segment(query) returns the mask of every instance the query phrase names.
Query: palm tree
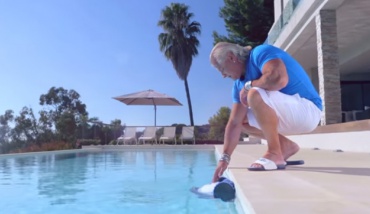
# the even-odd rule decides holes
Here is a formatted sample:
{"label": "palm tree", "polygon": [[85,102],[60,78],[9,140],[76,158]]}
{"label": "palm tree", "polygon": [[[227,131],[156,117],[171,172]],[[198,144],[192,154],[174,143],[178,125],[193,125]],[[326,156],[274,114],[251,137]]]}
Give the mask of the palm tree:
{"label": "palm tree", "polygon": [[157,25],[163,27],[164,33],[159,34],[158,41],[159,39],[160,49],[164,54],[167,59],[171,61],[176,72],[179,78],[184,81],[188,104],[191,127],[194,126],[193,115],[187,78],[192,62],[192,58],[198,54],[197,48],[199,45],[199,41],[195,35],[200,35],[201,31],[200,29],[201,25],[195,21],[190,22],[190,20],[194,15],[188,12],[188,5],[177,3],[171,3],[171,5],[164,8],[161,12],[161,19]]}

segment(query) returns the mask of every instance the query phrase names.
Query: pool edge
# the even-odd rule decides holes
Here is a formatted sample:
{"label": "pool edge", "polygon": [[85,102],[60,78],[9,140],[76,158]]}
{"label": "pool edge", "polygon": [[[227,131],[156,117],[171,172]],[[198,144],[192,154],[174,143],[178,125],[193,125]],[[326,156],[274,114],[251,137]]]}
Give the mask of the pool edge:
{"label": "pool edge", "polygon": [[[233,181],[235,186],[236,192],[236,198],[235,202],[237,210],[241,210],[244,214],[256,214],[255,209],[254,211],[253,207],[250,202],[246,197],[243,192],[242,189],[237,181],[237,180],[233,174],[230,170],[226,170],[225,173],[228,178]],[[217,161],[221,156],[221,152],[218,150],[217,146],[214,146],[214,149]]]}

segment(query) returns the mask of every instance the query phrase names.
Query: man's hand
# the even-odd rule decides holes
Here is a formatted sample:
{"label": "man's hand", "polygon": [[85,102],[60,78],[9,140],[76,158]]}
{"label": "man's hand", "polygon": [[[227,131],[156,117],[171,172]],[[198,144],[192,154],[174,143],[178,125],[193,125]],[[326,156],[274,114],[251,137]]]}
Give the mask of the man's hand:
{"label": "man's hand", "polygon": [[243,88],[240,92],[240,100],[242,104],[246,107],[248,107],[248,103],[247,99],[248,91],[247,91],[244,89]]}
{"label": "man's hand", "polygon": [[222,175],[225,170],[227,169],[228,163],[224,161],[219,161],[216,169],[214,173],[213,180],[212,178],[212,183],[215,182],[217,182]]}

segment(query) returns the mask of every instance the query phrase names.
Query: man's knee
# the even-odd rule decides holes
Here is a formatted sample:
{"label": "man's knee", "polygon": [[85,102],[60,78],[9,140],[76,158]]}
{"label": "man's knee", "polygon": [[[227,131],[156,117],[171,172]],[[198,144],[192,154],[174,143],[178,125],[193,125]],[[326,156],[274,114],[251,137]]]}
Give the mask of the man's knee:
{"label": "man's knee", "polygon": [[249,90],[247,100],[248,98],[248,105],[252,107],[252,109],[254,105],[258,105],[261,102],[263,102],[263,100],[258,90],[262,90],[261,89],[257,89],[253,88]]}

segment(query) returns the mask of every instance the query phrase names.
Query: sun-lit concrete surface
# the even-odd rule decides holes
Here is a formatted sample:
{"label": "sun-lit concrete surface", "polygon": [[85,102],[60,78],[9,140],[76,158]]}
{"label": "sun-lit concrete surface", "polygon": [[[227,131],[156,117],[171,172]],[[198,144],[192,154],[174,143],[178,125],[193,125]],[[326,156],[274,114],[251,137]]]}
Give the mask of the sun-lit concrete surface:
{"label": "sun-lit concrete surface", "polygon": [[[288,136],[288,138],[295,142],[302,148],[314,148],[334,150],[342,150],[346,152],[366,152],[370,153],[370,130],[368,131],[347,132],[335,133],[322,133],[302,135]],[[264,140],[262,140],[263,145],[268,143]]]}
{"label": "sun-lit concrete surface", "polygon": [[[238,145],[232,156],[231,162],[229,166],[229,172],[236,183],[239,190],[238,197],[245,200],[245,204],[253,207],[252,213],[263,214],[274,213],[272,214],[298,213],[302,214],[307,213],[311,214],[314,213],[370,213],[370,153],[348,152],[337,152],[330,150],[323,150],[303,149],[297,154],[291,158],[291,160],[304,159],[306,164],[299,166],[288,166],[286,170],[262,172],[251,172],[246,169],[252,162],[264,154],[267,146],[259,144],[257,145]],[[216,150],[221,153],[223,145],[216,145]]]}
{"label": "sun-lit concrete surface", "polygon": [[[365,152],[370,153],[370,120],[363,120],[359,121],[356,121],[337,124],[333,124],[324,126],[318,126],[313,132],[306,134],[286,136],[298,144],[302,148],[317,148],[322,149],[335,150],[339,149],[348,152]],[[262,144],[267,144],[266,140],[262,140]]]}

